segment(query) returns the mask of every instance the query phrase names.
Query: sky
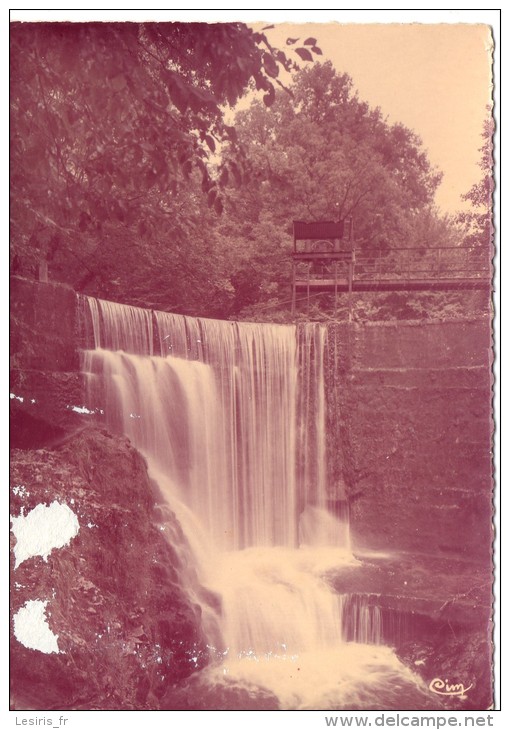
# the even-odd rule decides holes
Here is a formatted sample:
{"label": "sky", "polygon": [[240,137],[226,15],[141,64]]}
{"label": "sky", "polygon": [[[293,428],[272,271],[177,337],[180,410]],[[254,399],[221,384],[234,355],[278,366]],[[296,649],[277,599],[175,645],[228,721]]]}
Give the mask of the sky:
{"label": "sky", "polygon": [[[482,126],[492,94],[491,59],[492,37],[489,23],[494,21],[496,11],[360,10],[356,11],[324,10],[155,10],[82,10],[78,11],[62,10],[11,10],[11,20],[154,20],[232,21],[276,23],[275,29],[267,32],[273,44],[287,50],[286,40],[288,36],[304,39],[310,35],[316,36],[325,60],[330,59],[339,72],[348,72],[361,99],[380,109],[389,122],[401,122],[419,135],[432,164],[443,172],[443,180],[436,194],[436,202],[441,211],[451,213],[467,204],[460,199],[480,177],[479,166]],[[304,25],[284,23],[289,18],[299,20],[331,21]]]}
{"label": "sky", "polygon": [[448,24],[330,24],[280,25],[266,32],[268,37],[276,46],[285,47],[287,37],[304,39],[308,36],[315,37],[325,59],[331,60],[338,71],[347,72],[352,78],[359,97],[373,107],[379,107],[389,123],[400,122],[415,131],[421,139],[432,164],[444,172],[444,177],[436,196],[436,203],[443,212],[451,212],[465,206],[460,198],[480,177],[479,166],[482,127],[492,95],[491,58],[492,40],[491,29],[486,25]]}

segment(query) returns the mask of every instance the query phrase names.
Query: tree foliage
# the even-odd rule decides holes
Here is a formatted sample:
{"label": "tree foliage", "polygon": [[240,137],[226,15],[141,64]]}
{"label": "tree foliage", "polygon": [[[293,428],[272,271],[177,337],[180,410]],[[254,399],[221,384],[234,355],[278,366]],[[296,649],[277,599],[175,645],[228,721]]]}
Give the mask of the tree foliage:
{"label": "tree foliage", "polygon": [[[262,90],[265,107],[272,104],[281,69],[292,70],[296,61],[271,45],[264,32],[256,33],[243,24],[151,23],[103,23],[12,24],[11,29],[11,113],[12,265],[14,271],[31,272],[41,257],[49,259],[51,276],[102,295],[133,299],[133,287],[149,289],[155,276],[166,280],[165,292],[188,286],[184,307],[224,291],[225,279],[220,267],[212,263],[214,218],[223,211],[223,191],[227,185],[241,183],[244,156],[238,145],[235,128],[225,122],[223,107],[234,104],[249,88]],[[222,162],[219,153],[227,141],[234,153],[229,161]],[[192,262],[201,268],[192,271]]]}
{"label": "tree foliage", "polygon": [[[289,292],[292,219],[354,219],[357,247],[388,250],[397,245],[421,245],[452,230],[433,211],[432,200],[441,176],[431,166],[415,133],[400,124],[391,124],[355,94],[350,76],[336,72],[330,63],[308,64],[322,54],[316,38],[288,38],[285,52],[272,46],[265,31],[255,32],[242,23],[108,23],[14,24],[11,29],[11,106],[12,270],[32,275],[41,257],[49,262],[50,277],[97,296],[191,314],[234,316],[250,307],[284,302]],[[224,113],[250,91],[259,98],[233,119]]]}
{"label": "tree foliage", "polygon": [[390,250],[399,246],[412,246],[425,236],[422,228],[438,218],[433,209],[433,197],[442,176],[430,164],[417,136],[401,124],[387,124],[379,109],[372,109],[354,93],[352,81],[347,74],[338,74],[329,62],[303,69],[295,77],[289,94],[278,92],[270,111],[255,101],[248,110],[238,113],[235,122],[239,141],[243,144],[249,164],[249,178],[242,188],[232,192],[227,213],[231,229],[230,236],[244,242],[245,248],[252,251],[244,275],[253,285],[245,293],[245,304],[253,304],[257,291],[253,284],[258,279],[258,297],[262,300],[277,296],[278,291],[288,299],[292,234],[292,220],[342,220],[353,216],[357,248]]}
{"label": "tree foliage", "polygon": [[401,124],[389,125],[383,120],[379,109],[371,109],[352,92],[352,81],[346,74],[338,75],[329,62],[300,71],[292,87],[293,95],[280,94],[269,113],[261,117],[258,104],[254,104],[250,111],[241,115],[237,124],[238,134],[246,143],[251,139],[250,156],[259,177],[268,174],[272,183],[285,194],[291,193],[290,203],[295,212],[313,219],[345,217],[355,214],[358,219],[358,238],[373,242],[374,218],[395,213],[396,208],[412,213],[431,203],[441,176],[432,169],[416,135]]}
{"label": "tree foliage", "polygon": [[489,252],[493,239],[494,232],[492,206],[495,186],[494,179],[493,143],[494,127],[494,120],[492,116],[485,120],[482,133],[483,144],[480,149],[480,156],[479,166],[482,172],[482,178],[471,187],[469,191],[461,197],[472,205],[470,210],[459,213],[457,220],[463,231],[466,243],[477,246],[484,246]]}

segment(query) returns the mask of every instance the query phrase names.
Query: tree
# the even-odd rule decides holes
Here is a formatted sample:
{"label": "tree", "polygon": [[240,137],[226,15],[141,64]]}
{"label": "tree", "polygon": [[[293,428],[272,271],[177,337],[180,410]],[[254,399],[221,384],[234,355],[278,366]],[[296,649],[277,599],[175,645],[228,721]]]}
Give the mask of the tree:
{"label": "tree", "polygon": [[483,143],[480,149],[481,157],[478,164],[483,173],[480,181],[472,186],[468,192],[461,197],[471,204],[471,209],[458,214],[457,221],[463,230],[465,244],[483,247],[490,253],[494,234],[492,207],[495,184],[493,174],[494,163],[493,158],[493,147],[494,121],[492,116],[484,121],[482,136]]}
{"label": "tree", "polygon": [[[53,277],[95,294],[110,295],[116,289],[127,300],[135,287],[148,289],[156,271],[167,279],[166,290],[195,289],[201,269],[190,272],[190,261],[210,247],[211,209],[217,216],[223,209],[222,189],[242,179],[242,156],[233,127],[224,122],[223,107],[234,104],[250,88],[261,90],[266,107],[272,103],[280,69],[291,70],[296,64],[281,51],[272,47],[264,33],[255,33],[244,24],[149,23],[145,24],[108,23],[13,24],[11,28],[11,112],[12,266],[14,271],[31,272],[40,258],[48,259]],[[214,290],[214,281],[225,284],[222,271],[211,272],[210,261],[203,261],[199,297]],[[221,162],[218,153],[227,140],[234,152],[228,162]],[[296,57],[312,56],[307,48],[295,47]],[[135,272],[147,276],[144,285]]]}
{"label": "tree", "polygon": [[[422,225],[425,210],[433,217],[433,196],[442,176],[430,164],[417,136],[401,124],[388,125],[379,109],[371,109],[353,93],[352,81],[347,74],[339,74],[329,62],[301,70],[290,87],[291,95],[279,91],[269,112],[258,101],[236,116],[237,134],[249,161],[249,178],[244,188],[233,191],[227,207],[227,216],[231,224],[231,235],[243,239],[251,253],[245,265],[246,278],[255,278],[247,272],[254,268],[258,273],[260,298],[279,291],[288,299],[290,247],[292,238],[292,220],[342,220],[350,216],[354,217],[357,248],[390,250],[394,247],[412,245],[416,227]],[[248,304],[254,304],[252,287]]]}

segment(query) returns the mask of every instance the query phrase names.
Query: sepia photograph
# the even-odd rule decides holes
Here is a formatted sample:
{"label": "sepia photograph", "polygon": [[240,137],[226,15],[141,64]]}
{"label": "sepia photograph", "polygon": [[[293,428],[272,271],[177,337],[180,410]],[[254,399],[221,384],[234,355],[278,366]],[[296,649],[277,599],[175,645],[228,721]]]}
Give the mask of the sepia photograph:
{"label": "sepia photograph", "polygon": [[414,22],[376,22],[371,10],[358,22],[329,21],[301,22],[263,10],[208,18],[203,10],[190,20],[113,11],[87,18],[70,9],[61,20],[13,13],[10,23],[10,709],[19,713],[62,711],[325,711],[327,726],[337,727],[339,713],[484,711],[499,709],[496,683],[494,438],[495,140],[494,76],[496,29],[486,22],[431,22],[427,10]]}

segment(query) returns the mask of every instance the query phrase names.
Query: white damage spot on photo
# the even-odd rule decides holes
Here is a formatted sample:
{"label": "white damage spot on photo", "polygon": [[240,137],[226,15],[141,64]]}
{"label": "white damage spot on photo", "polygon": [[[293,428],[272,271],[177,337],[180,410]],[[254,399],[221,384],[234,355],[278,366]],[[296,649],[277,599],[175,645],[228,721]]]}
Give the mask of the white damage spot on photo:
{"label": "white damage spot on photo", "polygon": [[16,569],[21,563],[31,557],[39,555],[45,560],[53,549],[64,547],[76,536],[79,530],[78,518],[68,506],[55,501],[48,506],[39,504],[25,516],[11,517],[12,531],[16,538],[16,544],[14,548],[15,562]]}
{"label": "white damage spot on photo", "polygon": [[48,624],[45,612],[47,603],[39,600],[29,600],[25,604],[14,616],[14,633],[19,642],[23,644],[26,648],[37,650],[48,654],[53,653],[59,653],[58,638],[51,630]]}
{"label": "white damage spot on photo", "polygon": [[22,498],[30,496],[29,495],[29,493],[24,485],[14,485],[12,489],[13,494]]}
{"label": "white damage spot on photo", "polygon": [[90,410],[85,406],[80,406],[70,405],[66,407],[69,408],[73,411],[82,414],[94,414],[94,410]]}

